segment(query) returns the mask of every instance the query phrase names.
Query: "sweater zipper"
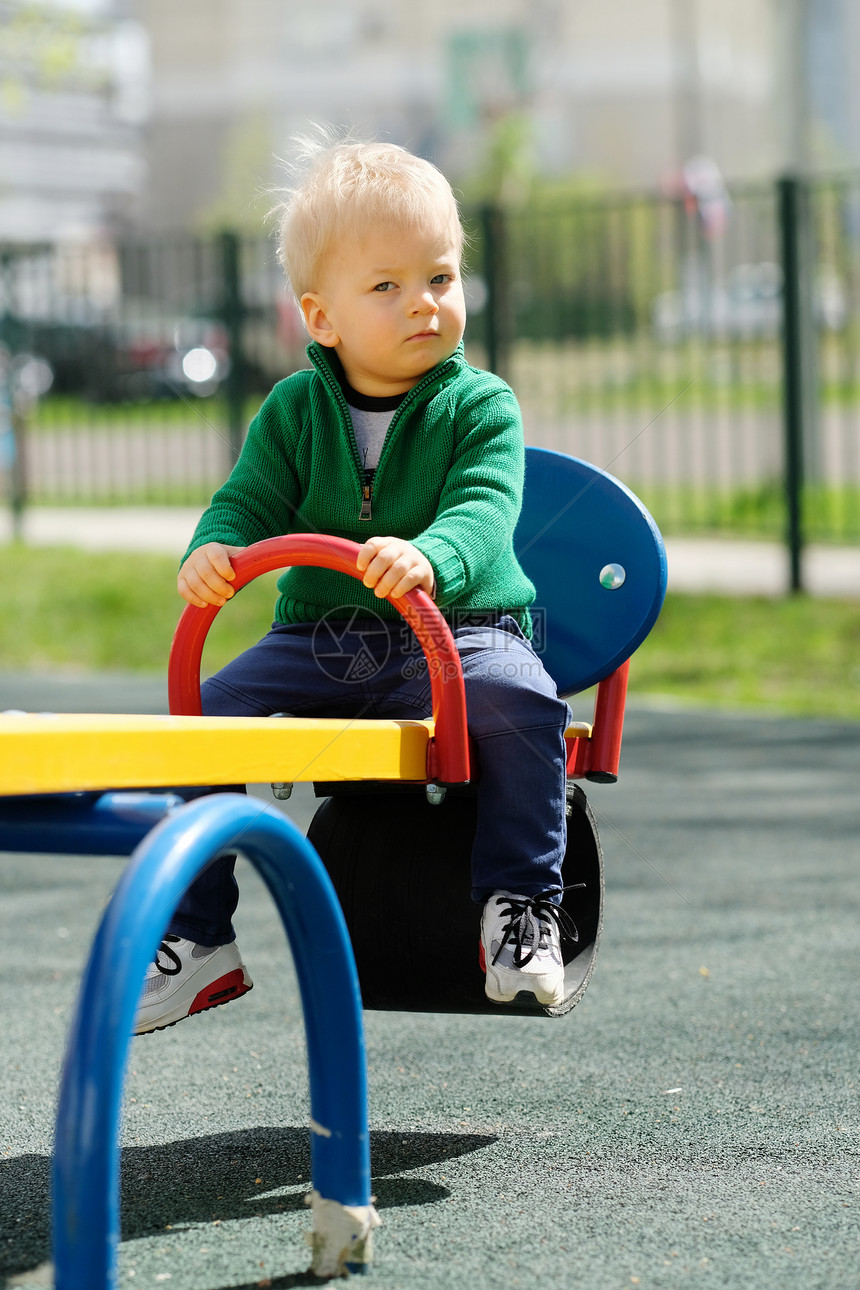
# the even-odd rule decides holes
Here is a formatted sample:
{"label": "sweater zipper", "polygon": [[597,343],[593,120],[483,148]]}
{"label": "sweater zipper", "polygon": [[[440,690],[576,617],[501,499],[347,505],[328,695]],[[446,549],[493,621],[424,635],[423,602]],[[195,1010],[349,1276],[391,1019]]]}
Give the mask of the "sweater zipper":
{"label": "sweater zipper", "polygon": [[[373,478],[376,471],[364,469],[360,462],[350,413],[339,384],[327,369],[322,371],[317,365],[317,371],[321,374],[335,396],[336,401],[345,415],[349,437],[353,447],[353,455],[360,472],[363,470],[363,477],[360,477],[361,493],[360,522],[369,522],[372,518]],[[424,386],[438,379],[441,374],[435,371],[427,373],[408,394],[404,403],[410,403],[413,397],[418,395]],[[401,404],[396,411],[388,430],[377,470],[387,447],[392,429],[402,413],[405,404]]]}
{"label": "sweater zipper", "polygon": [[[375,470],[364,468],[362,487],[362,498],[359,518],[361,522],[370,521],[372,517],[373,482],[375,474],[381,464],[386,448],[390,442],[392,432],[402,415],[404,406],[412,400],[413,395],[417,396],[424,385],[432,383],[430,379],[431,374],[427,373],[408,393],[407,397],[397,409],[388,428],[379,461]],[[438,373],[433,376],[433,380],[438,379]]]}
{"label": "sweater zipper", "polygon": [[339,384],[326,367],[317,367],[317,371],[329,388],[340,411],[343,422],[352,450],[351,454],[357,470],[361,492],[360,521],[370,521],[372,517],[373,471],[364,470],[359,454],[350,412]]}
{"label": "sweater zipper", "polygon": [[365,469],[362,487],[362,499],[359,517],[359,521],[370,521],[372,518],[372,509],[373,481],[374,471]]}

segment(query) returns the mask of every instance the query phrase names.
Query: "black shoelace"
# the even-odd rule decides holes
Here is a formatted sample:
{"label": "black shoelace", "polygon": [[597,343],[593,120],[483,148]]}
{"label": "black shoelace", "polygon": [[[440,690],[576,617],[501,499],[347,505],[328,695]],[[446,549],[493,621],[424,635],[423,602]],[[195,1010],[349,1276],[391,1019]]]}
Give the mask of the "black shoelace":
{"label": "black shoelace", "polygon": [[[161,942],[154,961],[156,966],[161,973],[168,976],[177,975],[182,969],[182,965],[178,956],[170,947],[169,942],[177,943],[180,937],[168,933]],[[162,955],[170,962],[165,966],[160,960]]]}
{"label": "black shoelace", "polygon": [[[551,922],[555,922],[561,938],[577,943],[580,938],[574,920],[566,910],[544,897],[511,896],[505,897],[500,909],[509,919],[502,929],[502,940],[492,960],[494,965],[505,946],[512,941],[514,945],[513,963],[517,968],[529,963],[539,948],[542,933],[550,929]],[[563,891],[585,887],[583,882],[564,887]]]}

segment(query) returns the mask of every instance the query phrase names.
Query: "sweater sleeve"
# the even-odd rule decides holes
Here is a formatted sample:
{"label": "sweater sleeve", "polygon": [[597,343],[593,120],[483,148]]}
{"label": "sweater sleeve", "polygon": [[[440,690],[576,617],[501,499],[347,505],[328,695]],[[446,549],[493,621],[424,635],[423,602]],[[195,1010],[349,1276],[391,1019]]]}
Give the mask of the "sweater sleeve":
{"label": "sweater sleeve", "polygon": [[427,557],[437,574],[436,602],[442,607],[471,592],[509,552],[512,559],[512,541],[521,506],[524,472],[524,441],[521,413],[513,391],[494,378],[493,385],[456,410],[455,454],[443,488],[435,520],[413,543]]}
{"label": "sweater sleeve", "polygon": [[243,546],[290,531],[300,502],[300,490],[295,468],[299,421],[296,416],[288,414],[294,403],[285,399],[286,389],[276,387],[263,404],[251,424],[238,460],[226,482],[216,492],[199,522],[183,559],[202,544],[214,541],[229,545]]}

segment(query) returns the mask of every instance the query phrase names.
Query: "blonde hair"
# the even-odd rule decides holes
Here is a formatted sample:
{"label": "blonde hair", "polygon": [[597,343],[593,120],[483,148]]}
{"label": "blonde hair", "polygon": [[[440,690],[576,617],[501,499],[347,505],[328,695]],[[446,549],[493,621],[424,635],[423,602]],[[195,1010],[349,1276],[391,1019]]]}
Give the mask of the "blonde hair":
{"label": "blonde hair", "polygon": [[374,224],[413,227],[431,222],[450,230],[458,255],[463,251],[463,232],[456,200],[447,180],[434,165],[397,145],[381,142],[361,142],[321,130],[318,138],[296,139],[298,157],[289,167],[291,182],[274,213],[278,219],[280,261],[297,300],[307,291],[318,290],[321,266],[331,245],[339,237],[359,235]]}

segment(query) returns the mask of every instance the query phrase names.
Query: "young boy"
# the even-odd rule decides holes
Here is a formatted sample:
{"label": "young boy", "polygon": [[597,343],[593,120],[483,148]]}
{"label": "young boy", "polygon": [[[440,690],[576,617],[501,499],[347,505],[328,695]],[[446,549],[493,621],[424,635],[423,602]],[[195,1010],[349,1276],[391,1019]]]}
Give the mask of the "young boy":
{"label": "young boy", "polygon": [[[251,424],[239,461],[201,519],[177,579],[179,592],[190,605],[222,605],[233,594],[231,556],[247,544],[288,532],[319,532],[357,540],[362,581],[319,568],[291,567],[280,577],[276,620],[267,636],[202,686],[204,714],[426,717],[431,711],[429,678],[408,631],[386,598],[419,587],[432,596],[452,627],[464,670],[469,728],[480,758],[477,828],[472,857],[473,899],[483,903],[480,952],[488,998],[503,1004],[525,990],[547,1005],[564,997],[560,934],[561,864],[565,849],[565,730],[571,714],[528,642],[534,588],[514,558],[512,539],[521,504],[524,458],[522,419],[513,393],[499,378],[466,365],[462,345],[466,314],[461,269],[463,234],[454,194],[440,172],[429,163],[389,144],[341,142],[308,147],[303,176],[281,208],[281,259],[308,326],[310,368],[277,383]],[[145,983],[135,1033],[150,1031],[239,996],[251,987],[230,922],[238,899],[231,857],[216,860],[187,890]]]}

